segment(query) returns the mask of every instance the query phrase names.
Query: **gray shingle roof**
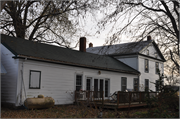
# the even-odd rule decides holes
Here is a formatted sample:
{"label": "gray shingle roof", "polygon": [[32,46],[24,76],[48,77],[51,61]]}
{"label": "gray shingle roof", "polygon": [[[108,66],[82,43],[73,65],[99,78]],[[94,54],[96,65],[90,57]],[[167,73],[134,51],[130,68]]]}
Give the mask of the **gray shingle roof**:
{"label": "gray shingle roof", "polygon": [[[123,55],[138,54],[142,55],[141,52],[142,50],[150,44],[152,43],[156,49],[162,60],[162,61],[166,61],[164,57],[158,47],[156,43],[152,40],[148,40],[146,41],[134,42],[119,44],[105,46],[93,47],[87,48],[86,51],[92,53],[102,55],[116,56],[119,55],[119,56]],[[152,56],[151,58],[153,58]]]}
{"label": "gray shingle roof", "polygon": [[150,43],[153,41],[151,40],[147,41],[136,42],[126,43],[113,45],[103,46],[97,47],[93,47],[87,48],[87,50],[85,51],[90,52],[95,54],[104,55],[109,55],[128,54],[138,53],[145,47]]}
{"label": "gray shingle roof", "polygon": [[24,57],[28,57],[30,59],[34,59],[43,61],[54,62],[69,65],[84,67],[89,68],[93,68],[105,70],[120,72],[135,74],[140,74],[138,71],[119,61],[112,57],[99,55],[94,54],[85,52],[82,52],[70,49],[60,47],[52,45],[34,42],[26,40],[19,38],[12,37],[5,35],[1,34],[1,40],[2,44],[12,52],[18,58]]}

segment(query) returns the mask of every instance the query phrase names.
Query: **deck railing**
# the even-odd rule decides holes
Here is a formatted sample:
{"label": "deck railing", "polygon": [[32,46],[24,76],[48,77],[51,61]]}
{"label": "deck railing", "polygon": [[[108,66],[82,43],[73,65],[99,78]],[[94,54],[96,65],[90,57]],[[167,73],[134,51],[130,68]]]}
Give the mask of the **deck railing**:
{"label": "deck railing", "polygon": [[106,103],[116,103],[118,107],[120,104],[127,103],[125,104],[129,103],[129,106],[131,103],[138,102],[139,104],[145,102],[146,100],[146,98],[150,98],[154,96],[157,96],[157,92],[125,92],[117,91],[116,96],[115,94],[116,99],[113,99],[113,102],[110,98],[108,99],[104,99],[104,91],[75,91],[75,102],[79,102],[79,101],[83,102],[83,101],[87,103],[88,102],[97,102],[102,104],[103,106],[105,102]]}
{"label": "deck railing", "polygon": [[158,93],[156,92],[124,92],[118,91],[117,96],[117,105],[124,103],[130,103],[137,102],[142,103],[146,101],[146,98],[151,98],[157,96]]}
{"label": "deck railing", "polygon": [[93,102],[91,101],[98,102],[103,102],[104,100],[104,91],[75,91],[75,99],[76,103],[78,101],[82,101]]}

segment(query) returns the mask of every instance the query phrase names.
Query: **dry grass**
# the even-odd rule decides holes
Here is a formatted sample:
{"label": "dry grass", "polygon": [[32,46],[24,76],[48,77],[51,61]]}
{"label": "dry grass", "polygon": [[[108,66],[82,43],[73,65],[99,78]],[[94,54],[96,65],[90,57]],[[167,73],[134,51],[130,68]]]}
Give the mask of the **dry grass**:
{"label": "dry grass", "polygon": [[[18,110],[2,107],[1,110],[1,118],[97,118],[100,112],[100,109],[89,107],[80,106],[74,105],[66,105],[62,106],[55,106],[51,108],[47,109],[38,109],[33,110],[21,109],[16,109]],[[101,112],[103,112],[103,118],[123,118],[127,117],[127,113],[128,109],[115,110],[111,109],[105,109]],[[136,118],[140,117],[141,113],[147,113],[147,109],[142,107],[140,108],[131,108],[128,117],[134,118],[135,116]]]}

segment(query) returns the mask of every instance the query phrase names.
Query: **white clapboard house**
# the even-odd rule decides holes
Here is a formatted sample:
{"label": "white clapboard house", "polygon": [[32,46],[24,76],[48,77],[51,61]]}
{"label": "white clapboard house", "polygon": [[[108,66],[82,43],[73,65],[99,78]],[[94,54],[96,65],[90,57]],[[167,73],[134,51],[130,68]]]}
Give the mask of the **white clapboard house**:
{"label": "white clapboard house", "polygon": [[[86,51],[92,53],[101,55],[106,56],[110,56],[128,65],[141,73],[138,78],[133,80],[133,83],[134,87],[130,87],[136,91],[143,91],[146,89],[150,89],[154,91],[156,91],[158,90],[153,83],[154,83],[159,79],[158,72],[159,70],[161,74],[162,73],[164,72],[164,62],[166,61],[158,47],[154,40],[151,39],[151,36],[148,36],[146,41],[135,42],[125,43],[113,45],[105,46],[95,47],[94,48],[92,43],[89,44],[89,49],[88,47]],[[127,76],[126,83],[126,84],[128,88],[130,78],[129,80]]]}
{"label": "white clapboard house", "polygon": [[[136,55],[131,59],[127,59],[129,58],[124,56],[122,57],[116,56],[114,57],[95,54],[86,52],[86,40],[83,36],[80,40],[80,51],[78,51],[66,48],[30,41],[24,39],[12,37],[5,35],[1,34],[1,63],[6,70],[6,74],[1,76],[1,103],[9,104],[13,104],[15,106],[22,106],[26,98],[31,98],[36,97],[40,94],[45,96],[52,97],[55,101],[55,105],[64,104],[70,104],[74,102],[73,92],[80,89],[85,90],[104,91],[104,98],[106,98],[112,93],[123,90],[127,89],[132,89],[138,85],[134,85],[134,80],[138,80],[139,77],[143,82],[144,74],[149,74],[152,76],[156,75],[155,73],[155,69],[150,69],[156,65],[152,64],[152,60],[158,62],[160,67],[163,65],[160,52],[157,52],[158,58],[151,58],[151,56],[146,57],[146,55]],[[154,51],[158,48],[151,45],[149,40],[145,47],[149,48],[149,55],[151,55],[151,49]],[[149,65],[148,69],[148,73],[141,71],[144,70],[144,58],[148,59]],[[127,66],[125,58],[129,61],[134,60],[138,63],[134,66],[134,64]],[[145,77],[151,81],[151,77],[149,75]],[[140,76],[140,72],[142,72],[142,76]],[[140,65],[142,62],[142,66]]]}

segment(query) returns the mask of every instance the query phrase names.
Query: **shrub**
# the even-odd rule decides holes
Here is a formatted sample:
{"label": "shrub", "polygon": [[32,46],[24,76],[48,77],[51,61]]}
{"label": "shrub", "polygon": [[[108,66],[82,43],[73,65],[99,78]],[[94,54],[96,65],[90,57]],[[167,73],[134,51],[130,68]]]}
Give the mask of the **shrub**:
{"label": "shrub", "polygon": [[[176,90],[171,89],[173,88],[168,88],[165,86],[164,86],[162,82],[163,82],[163,75],[159,73],[159,79],[157,83],[154,83],[159,90],[158,96],[154,96],[153,98],[149,98],[147,97],[146,101],[149,109],[148,112],[147,117],[150,118],[155,118],[153,117],[160,118],[175,118],[179,117],[179,98],[176,92],[178,91]],[[153,108],[154,107],[156,108]]]}

